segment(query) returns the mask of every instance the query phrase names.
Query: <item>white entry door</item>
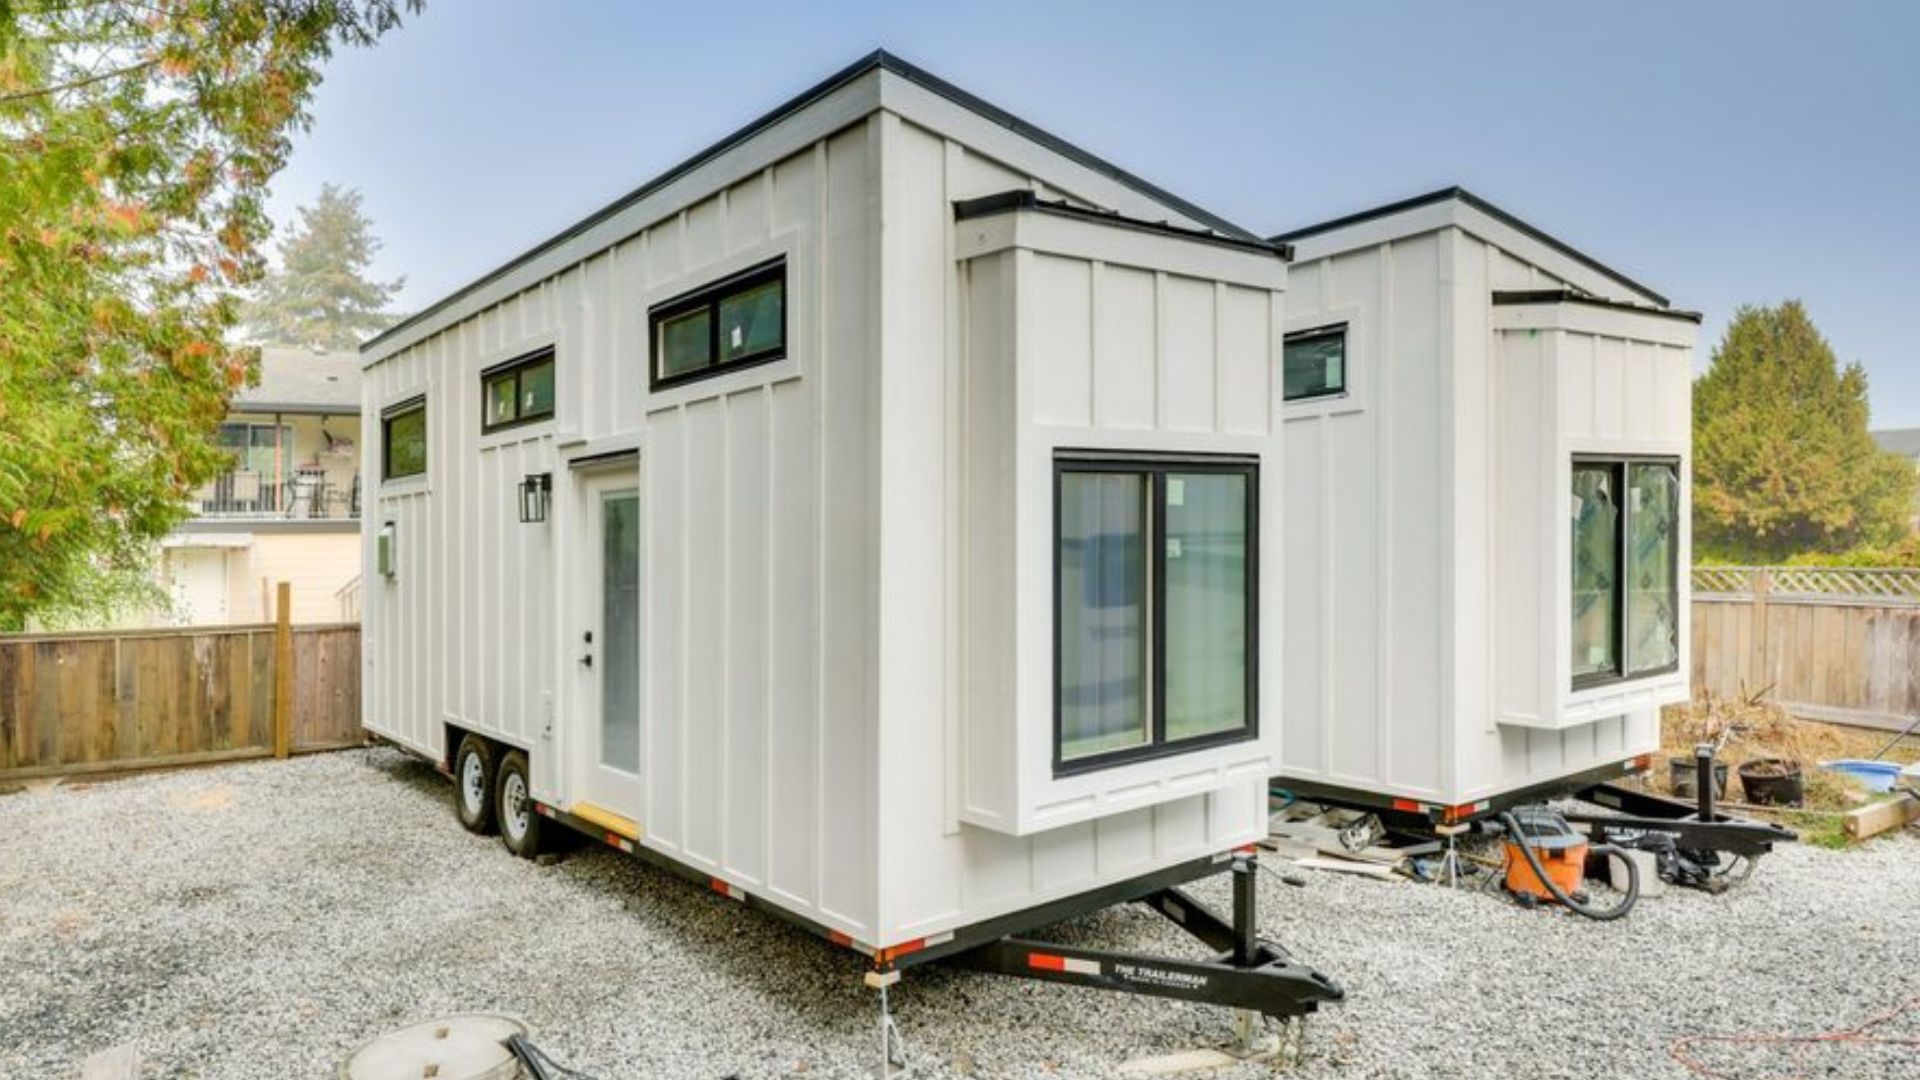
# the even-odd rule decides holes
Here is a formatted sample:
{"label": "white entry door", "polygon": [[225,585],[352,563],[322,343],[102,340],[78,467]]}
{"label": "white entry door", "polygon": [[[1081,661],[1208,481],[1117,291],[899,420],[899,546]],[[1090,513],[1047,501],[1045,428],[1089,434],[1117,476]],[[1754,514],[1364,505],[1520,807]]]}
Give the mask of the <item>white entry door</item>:
{"label": "white entry door", "polygon": [[641,587],[641,495],[638,469],[632,467],[581,476],[583,521],[576,564],[580,569],[574,633],[581,693],[575,718],[578,788],[583,800],[637,822],[641,804]]}

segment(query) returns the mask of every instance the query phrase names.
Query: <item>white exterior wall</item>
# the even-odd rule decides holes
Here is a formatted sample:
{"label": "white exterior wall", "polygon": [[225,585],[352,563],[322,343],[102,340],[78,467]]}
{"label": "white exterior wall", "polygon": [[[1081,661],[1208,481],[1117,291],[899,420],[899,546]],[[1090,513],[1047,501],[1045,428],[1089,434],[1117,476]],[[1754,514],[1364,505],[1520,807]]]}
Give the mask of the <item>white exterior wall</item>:
{"label": "white exterior wall", "polygon": [[[570,459],[637,447],[642,484],[642,844],[869,945],[884,946],[1208,853],[1255,834],[1262,777],[1248,772],[1235,796],[1198,795],[1096,826],[1017,838],[959,824],[953,745],[964,710],[962,530],[966,521],[961,281],[953,250],[951,200],[1023,187],[1081,204],[1143,212],[1139,194],[885,72],[831,94],[508,276],[520,289],[496,300],[491,287],[453,301],[447,327],[381,356],[367,369],[363,446],[377,463],[382,407],[428,394],[429,473],[386,485],[369,473],[365,560],[383,521],[398,528],[398,577],[365,576],[367,726],[438,761],[447,756],[446,725],[476,730],[530,750],[535,797],[567,808],[578,797],[569,780],[580,737],[578,627],[569,612],[580,520]],[[777,362],[653,393],[647,389],[649,307],[777,254],[787,257],[788,357]],[[557,418],[490,436],[479,434],[480,371],[545,344],[556,347]],[[554,503],[544,526],[517,522],[516,482],[531,472],[553,472]],[[888,95],[946,134],[873,103]]]}
{"label": "white exterior wall", "polygon": [[[392,583],[367,575],[368,726],[439,760],[446,756],[445,724],[482,732],[531,751],[536,797],[567,806],[578,630],[559,601],[569,594],[578,509],[568,457],[639,446],[643,497],[643,843],[865,940],[874,925],[873,641],[872,480],[874,454],[875,128],[864,121],[699,200],[618,245],[369,369],[367,445],[378,446],[378,408],[426,390],[430,452],[427,478],[378,485],[367,527],[369,567],[376,529],[390,519],[399,529],[399,573]],[[655,303],[780,253],[788,257],[789,359],[651,395],[647,389],[647,310]],[[492,435],[480,434],[480,370],[548,343],[556,347],[556,419]],[[553,472],[555,494],[547,525],[518,523],[515,486],[525,473]]]}
{"label": "white exterior wall", "polygon": [[[1626,449],[1682,455],[1686,473],[1690,352],[1657,345],[1659,360],[1628,369],[1575,358],[1576,370],[1557,381],[1538,337],[1496,331],[1492,292],[1558,288],[1571,282],[1436,215],[1432,231],[1377,237],[1349,249],[1338,236],[1314,239],[1319,255],[1296,262],[1290,277],[1286,325],[1289,331],[1346,322],[1349,394],[1283,406],[1288,498],[1284,737],[1281,776],[1452,806],[1637,756],[1658,746],[1657,700],[1672,699],[1672,680],[1644,680],[1639,702],[1548,693],[1569,684],[1565,662],[1568,615],[1553,606],[1570,575],[1565,500],[1572,452]],[[1519,727],[1505,687],[1527,686],[1535,719]],[[1643,295],[1617,285],[1603,295],[1644,304]],[[1536,495],[1523,504],[1498,493],[1522,488]],[[1631,426],[1632,439],[1594,423]],[[1580,287],[1606,284],[1587,272]]]}
{"label": "white exterior wall", "polygon": [[[1019,214],[953,224],[951,202],[1029,185],[955,141],[889,114],[882,125],[885,161],[881,493],[880,777],[883,940],[932,934],[1251,842],[1265,833],[1265,779],[1276,756],[1280,635],[1264,623],[1260,640],[1263,739],[1056,780],[1052,776],[1053,459],[1061,447],[1255,454],[1262,458],[1262,609],[1278,604],[1280,468],[1274,410],[1282,265],[1277,259],[1094,225],[1062,224],[1108,250],[1109,260],[1047,252],[996,236]],[[1257,276],[1272,287],[1233,285],[1152,269],[1172,265]]]}

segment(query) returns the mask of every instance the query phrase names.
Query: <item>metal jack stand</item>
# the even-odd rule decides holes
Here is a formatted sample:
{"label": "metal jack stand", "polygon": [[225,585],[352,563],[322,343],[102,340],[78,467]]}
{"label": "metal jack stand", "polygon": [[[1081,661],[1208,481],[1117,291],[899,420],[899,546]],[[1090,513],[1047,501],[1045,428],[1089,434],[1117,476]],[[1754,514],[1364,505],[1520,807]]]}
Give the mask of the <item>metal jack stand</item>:
{"label": "metal jack stand", "polygon": [[881,1061],[879,1076],[883,1080],[908,1074],[904,1042],[890,1009],[888,988],[900,980],[900,971],[893,970],[885,972],[869,972],[865,977],[865,982],[879,991],[879,1011],[878,1032],[880,1041]]}
{"label": "metal jack stand", "polygon": [[1458,850],[1457,839],[1459,835],[1470,830],[1472,825],[1464,823],[1435,825],[1435,832],[1444,838],[1445,847],[1442,857],[1442,871],[1449,888],[1459,888],[1462,858]]}

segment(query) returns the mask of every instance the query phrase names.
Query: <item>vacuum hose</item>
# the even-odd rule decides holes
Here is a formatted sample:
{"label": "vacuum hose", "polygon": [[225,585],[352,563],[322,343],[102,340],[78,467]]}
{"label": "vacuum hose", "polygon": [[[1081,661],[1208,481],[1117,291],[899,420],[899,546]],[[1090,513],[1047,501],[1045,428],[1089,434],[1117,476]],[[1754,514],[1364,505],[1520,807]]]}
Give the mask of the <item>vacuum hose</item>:
{"label": "vacuum hose", "polygon": [[1613,844],[1597,844],[1592,847],[1592,852],[1619,856],[1627,868],[1627,886],[1623,899],[1611,907],[1600,907],[1579,902],[1564,891],[1542,865],[1528,837],[1510,811],[1502,811],[1498,819],[1509,832],[1535,875],[1554,898],[1574,913],[1598,921],[1610,921],[1623,917],[1632,909],[1639,895],[1639,871],[1637,862]]}

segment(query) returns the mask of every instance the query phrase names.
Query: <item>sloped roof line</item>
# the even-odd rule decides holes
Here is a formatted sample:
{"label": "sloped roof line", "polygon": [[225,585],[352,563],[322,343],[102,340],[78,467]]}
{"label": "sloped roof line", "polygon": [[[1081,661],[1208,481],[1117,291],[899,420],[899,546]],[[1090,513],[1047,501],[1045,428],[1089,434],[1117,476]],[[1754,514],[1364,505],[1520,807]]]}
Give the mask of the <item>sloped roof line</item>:
{"label": "sloped roof line", "polygon": [[1226,236],[1245,241],[1262,242],[1261,236],[1211,213],[904,60],[883,49],[877,49],[618,198],[360,344],[363,354],[427,321],[445,309],[523,265],[585,233],[716,158],[873,71],[885,71],[917,85],[1116,182],[1130,188]]}
{"label": "sloped roof line", "polygon": [[1461,186],[1456,185],[1283,232],[1271,237],[1273,241],[1293,243],[1305,238],[1445,201],[1456,201],[1480,211],[1536,241],[1575,261],[1640,293],[1664,307],[1671,303],[1667,297]]}

